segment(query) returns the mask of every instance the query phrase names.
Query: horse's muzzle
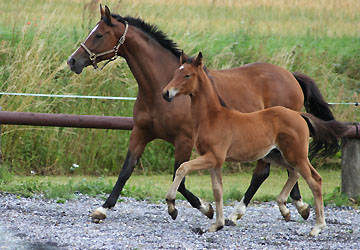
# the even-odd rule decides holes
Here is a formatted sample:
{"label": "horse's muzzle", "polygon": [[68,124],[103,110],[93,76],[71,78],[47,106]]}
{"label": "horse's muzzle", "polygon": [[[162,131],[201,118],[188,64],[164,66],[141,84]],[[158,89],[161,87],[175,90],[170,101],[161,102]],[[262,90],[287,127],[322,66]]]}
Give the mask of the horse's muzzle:
{"label": "horse's muzzle", "polygon": [[76,59],[72,56],[70,56],[67,61],[67,63],[69,66],[71,71],[75,72],[76,74],[80,74],[82,71],[84,67],[84,62],[82,62],[86,60],[80,60],[82,59],[78,60]]}
{"label": "horse's muzzle", "polygon": [[163,94],[162,94],[164,99],[168,102],[171,102],[173,98],[174,97],[170,97],[169,91],[165,91],[167,92],[163,92]]}

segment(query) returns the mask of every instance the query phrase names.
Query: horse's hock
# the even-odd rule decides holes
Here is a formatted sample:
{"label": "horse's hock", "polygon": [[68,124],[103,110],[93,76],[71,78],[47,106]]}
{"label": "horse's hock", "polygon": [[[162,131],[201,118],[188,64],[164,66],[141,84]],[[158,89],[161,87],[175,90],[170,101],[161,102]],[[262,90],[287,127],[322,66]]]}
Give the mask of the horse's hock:
{"label": "horse's hock", "polygon": [[360,180],[359,182],[360,176],[360,138],[342,138],[342,152],[341,163],[342,169],[341,167],[342,184],[341,188],[342,192],[346,194],[349,198],[356,198],[360,197]]}

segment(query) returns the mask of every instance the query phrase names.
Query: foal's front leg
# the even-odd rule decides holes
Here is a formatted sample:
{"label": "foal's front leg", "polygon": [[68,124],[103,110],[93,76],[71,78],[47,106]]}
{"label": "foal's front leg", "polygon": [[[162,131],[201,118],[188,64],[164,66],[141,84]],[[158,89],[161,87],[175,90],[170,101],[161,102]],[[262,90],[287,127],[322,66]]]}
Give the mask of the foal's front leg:
{"label": "foal's front leg", "polygon": [[203,170],[215,167],[216,163],[216,161],[212,154],[208,153],[210,154],[205,154],[196,158],[196,159],[192,160],[182,163],[178,169],[177,169],[173,183],[170,189],[166,195],[166,200],[168,207],[168,212],[173,219],[175,220],[177,216],[178,213],[176,207],[175,209],[175,205],[176,191],[177,191],[180,184],[184,177],[189,173],[193,171],[199,170]]}
{"label": "foal's front leg", "polygon": [[214,198],[216,205],[216,223],[212,224],[208,231],[210,232],[214,232],[219,230],[223,228],[225,223],[223,211],[223,190],[222,179],[221,166],[210,170],[211,177],[212,181],[212,186]]}
{"label": "foal's front leg", "polygon": [[[214,211],[210,203],[205,203],[185,187],[185,178],[183,178],[179,186],[178,190],[186,199],[193,207],[197,209],[210,219],[214,218],[213,217]],[[177,138],[175,142],[175,163],[173,179],[174,181],[175,175],[177,170],[183,162],[189,161],[191,155],[193,143],[192,140],[188,140],[187,138]]]}

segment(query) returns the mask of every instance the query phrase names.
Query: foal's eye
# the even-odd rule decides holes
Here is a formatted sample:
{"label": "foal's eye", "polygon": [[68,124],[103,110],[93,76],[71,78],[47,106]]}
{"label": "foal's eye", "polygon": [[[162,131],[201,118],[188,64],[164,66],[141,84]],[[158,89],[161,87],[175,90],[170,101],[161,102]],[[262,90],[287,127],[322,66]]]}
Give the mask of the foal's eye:
{"label": "foal's eye", "polygon": [[183,77],[187,79],[188,79],[192,76],[189,74],[188,74]]}
{"label": "foal's eye", "polygon": [[99,33],[98,32],[95,36],[96,38],[100,38],[104,36],[103,35]]}

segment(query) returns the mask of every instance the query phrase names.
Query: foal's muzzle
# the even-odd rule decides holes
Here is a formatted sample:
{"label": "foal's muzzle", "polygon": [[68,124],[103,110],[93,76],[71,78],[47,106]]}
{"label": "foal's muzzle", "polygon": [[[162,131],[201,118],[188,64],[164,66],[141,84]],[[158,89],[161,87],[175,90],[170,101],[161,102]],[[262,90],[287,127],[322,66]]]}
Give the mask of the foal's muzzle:
{"label": "foal's muzzle", "polygon": [[169,91],[165,91],[167,92],[163,92],[163,97],[167,102],[171,102],[173,98],[174,97],[170,97],[170,95]]}

